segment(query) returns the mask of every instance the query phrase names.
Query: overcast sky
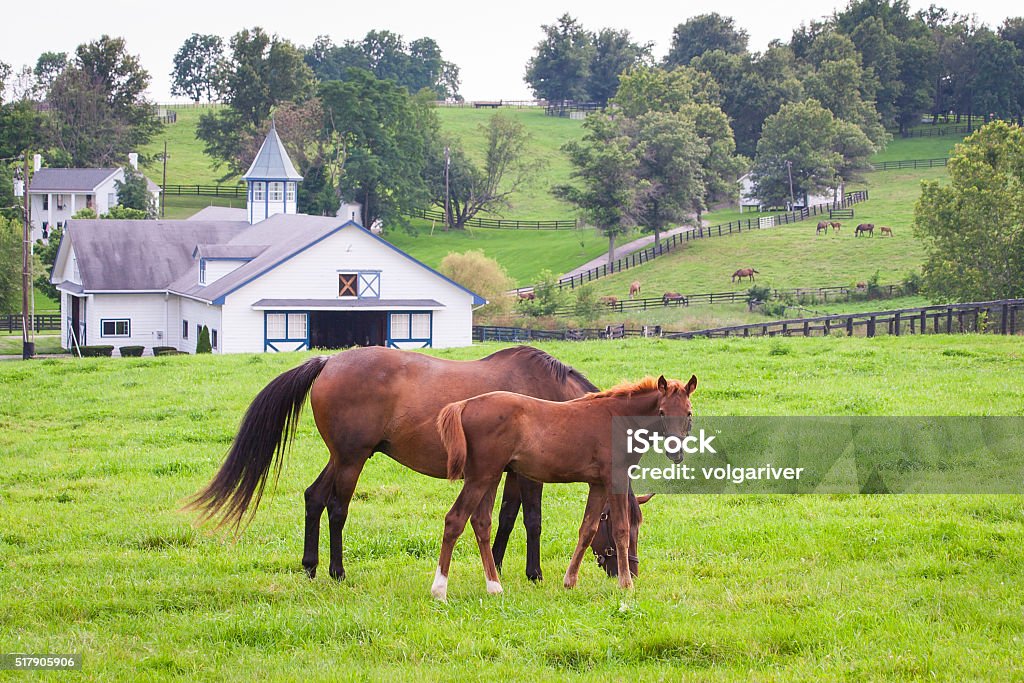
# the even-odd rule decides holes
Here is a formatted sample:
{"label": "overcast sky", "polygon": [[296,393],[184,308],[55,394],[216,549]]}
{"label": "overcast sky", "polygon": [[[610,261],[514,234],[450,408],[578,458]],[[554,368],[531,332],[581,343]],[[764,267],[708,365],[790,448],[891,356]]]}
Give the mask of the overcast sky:
{"label": "overcast sky", "polygon": [[[533,97],[522,79],[526,63],[542,36],[541,24],[551,24],[566,11],[592,31],[607,27],[629,30],[637,42],[654,41],[656,58],[663,58],[669,47],[673,28],[688,17],[713,11],[735,18],[738,25],[749,33],[751,50],[762,50],[774,38],[788,40],[793,28],[846,5],[845,0],[731,0],[671,2],[656,8],[653,3],[593,0],[556,3],[540,0],[428,2],[424,0],[398,0],[310,3],[257,0],[229,3],[192,0],[108,0],[98,5],[80,0],[51,0],[43,5],[19,3],[7,10],[25,18],[9,24],[0,48],[0,59],[18,68],[23,64],[32,64],[43,51],[73,52],[76,46],[105,34],[125,37],[129,51],[138,55],[152,77],[150,96],[154,102],[170,102],[169,89],[173,55],[191,33],[210,33],[228,37],[243,27],[259,26],[301,45],[309,45],[318,34],[329,34],[337,45],[348,39],[360,39],[370,30],[388,29],[403,36],[407,41],[426,36],[437,40],[445,58],[461,67],[462,95],[470,100],[527,99]],[[1007,0],[950,0],[937,3],[959,13],[975,13],[979,20],[995,27],[1009,14],[1018,14]],[[911,0],[912,11],[929,6],[929,1]]]}

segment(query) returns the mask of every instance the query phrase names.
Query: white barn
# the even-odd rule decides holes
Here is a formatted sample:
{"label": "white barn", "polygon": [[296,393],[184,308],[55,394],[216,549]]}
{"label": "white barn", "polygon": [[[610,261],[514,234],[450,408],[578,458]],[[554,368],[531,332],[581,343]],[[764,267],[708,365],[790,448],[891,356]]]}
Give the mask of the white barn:
{"label": "white barn", "polygon": [[[216,353],[269,352],[379,344],[396,348],[450,347],[471,345],[472,310],[486,301],[348,219],[302,215],[288,210],[288,188],[282,185],[281,211],[270,208],[266,190],[270,183],[292,181],[271,163],[248,178],[250,203],[245,213],[253,222],[228,214],[223,219],[163,221],[71,220],[67,224],[51,278],[61,293],[63,345],[166,346],[194,353],[200,328],[207,326]],[[267,182],[261,195],[252,185]]]}
{"label": "white barn", "polygon": [[[81,208],[92,208],[98,216],[105,213],[118,204],[116,182],[124,180],[124,170],[120,168],[42,168],[40,155],[35,155],[34,170],[29,188],[30,208],[33,241],[41,238],[53,228],[62,226]],[[161,188],[147,178],[147,184],[155,204],[159,205]],[[137,155],[132,154],[129,159],[130,164],[137,169]]]}
{"label": "white barn", "polygon": [[[746,173],[738,179],[740,188],[739,197],[739,206],[742,213],[746,208],[755,211],[762,211],[767,208],[762,200],[757,195],[751,173]],[[833,203],[835,188],[830,188],[819,194],[808,195],[805,203],[803,195],[795,197],[795,204],[790,209],[796,209],[821,204]],[[838,187],[838,198],[843,198],[843,186]]]}

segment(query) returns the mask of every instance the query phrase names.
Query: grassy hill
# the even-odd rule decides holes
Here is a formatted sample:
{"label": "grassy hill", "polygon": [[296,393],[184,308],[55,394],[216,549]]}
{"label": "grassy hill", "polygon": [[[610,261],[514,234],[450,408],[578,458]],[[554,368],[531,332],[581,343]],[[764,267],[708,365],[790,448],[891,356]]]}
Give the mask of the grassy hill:
{"label": "grassy hill", "polygon": [[[485,595],[475,543],[465,536],[456,548],[447,607],[428,597],[445,515],[461,485],[420,476],[381,455],[370,459],[358,487],[345,532],[347,581],[307,580],[301,569],[302,492],[321,469],[328,455],[307,412],[300,421],[297,440],[276,488],[238,542],[225,542],[192,528],[178,506],[213,475],[244,411],[259,388],[309,354],[68,360],[0,364],[0,384],[12,388],[0,409],[0,639],[25,652],[82,652],[86,677],[106,679],[231,679],[332,679],[561,680],[581,674],[589,678],[671,680],[967,679],[1014,678],[1024,667],[1018,639],[1024,628],[1024,508],[1018,496],[670,496],[659,496],[646,505],[640,543],[641,573],[635,591],[625,595],[586,557],[578,588],[566,592],[559,581],[576,537],[586,487],[556,484],[545,488],[542,548],[546,582],[531,586],[523,576],[523,534],[518,528],[508,549],[503,597]],[[1022,414],[1021,353],[1017,339],[973,336],[861,339],[642,340],[550,344],[545,347],[602,386],[652,373],[701,378],[694,404],[699,415],[863,415]],[[433,353],[454,358],[477,358],[498,348],[491,345]]]}

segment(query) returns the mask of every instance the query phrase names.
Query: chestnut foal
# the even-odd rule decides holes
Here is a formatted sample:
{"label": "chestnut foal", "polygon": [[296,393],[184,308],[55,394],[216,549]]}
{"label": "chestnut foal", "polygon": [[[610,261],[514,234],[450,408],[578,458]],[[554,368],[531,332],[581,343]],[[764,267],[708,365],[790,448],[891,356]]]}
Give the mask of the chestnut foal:
{"label": "chestnut foal", "polygon": [[[590,487],[577,545],[564,578],[565,588],[576,586],[581,561],[598,528],[602,508],[608,499],[620,588],[630,588],[633,584],[628,562],[630,554],[629,502],[622,486],[613,489],[613,481],[625,481],[625,471],[613,473],[613,463],[612,416],[660,416],[666,435],[686,436],[690,430],[692,411],[690,398],[698,383],[695,375],[686,384],[660,376],[657,380],[650,377],[566,402],[552,402],[500,390],[444,406],[437,419],[437,427],[447,454],[447,474],[449,479],[465,478],[463,488],[446,518],[441,551],[431,593],[442,602],[447,600],[447,580],[454,546],[470,517],[484,567],[487,592],[494,594],[503,592],[489,544],[492,509],[501,474],[507,469],[532,480],[545,483],[586,482]],[[625,465],[635,464],[629,455]]]}

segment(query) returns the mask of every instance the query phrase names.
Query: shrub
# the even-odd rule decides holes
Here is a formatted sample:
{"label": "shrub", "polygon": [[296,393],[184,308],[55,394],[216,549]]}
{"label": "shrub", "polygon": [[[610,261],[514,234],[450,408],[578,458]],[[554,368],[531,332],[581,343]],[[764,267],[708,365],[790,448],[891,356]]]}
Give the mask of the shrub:
{"label": "shrub", "polygon": [[558,282],[557,276],[546,268],[539,275],[539,280],[533,291],[535,299],[521,301],[522,309],[529,315],[536,317],[551,315],[563,304],[565,297],[565,292],[557,286]]}
{"label": "shrub", "polygon": [[119,347],[120,354],[124,357],[142,357],[145,346],[139,345],[128,345],[126,346]]}
{"label": "shrub", "polygon": [[879,283],[880,277],[879,271],[876,270],[874,274],[867,280],[867,299],[877,299],[883,297],[882,289]]}
{"label": "shrub", "polygon": [[486,256],[481,250],[471,250],[463,253],[451,252],[441,262],[439,271],[461,285],[487,299],[489,303],[478,311],[482,315],[496,315],[508,312],[514,303],[514,299],[506,293],[514,287],[514,282],[501,265],[495,260]]}
{"label": "shrub", "polygon": [[747,298],[748,302],[759,301],[767,301],[771,296],[771,288],[765,285],[754,285],[747,291]]}
{"label": "shrub", "polygon": [[178,350],[174,347],[168,346],[153,346],[153,352],[154,356],[165,355],[171,352],[175,352]]}
{"label": "shrub", "polygon": [[111,357],[114,347],[113,345],[89,345],[80,347],[81,357]]}
{"label": "shrub", "polygon": [[606,307],[599,299],[590,285],[583,285],[576,290],[576,300],[574,306],[575,315],[583,321],[590,322],[597,319],[602,313]]}
{"label": "shrub", "polygon": [[903,293],[907,295],[915,295],[920,292],[923,284],[923,278],[921,274],[915,271],[908,271],[902,283]]}
{"label": "shrub", "polygon": [[83,207],[75,212],[72,216],[73,219],[96,219],[97,217],[96,211],[91,208],[87,207]]}
{"label": "shrub", "polygon": [[209,328],[203,324],[200,329],[198,336],[196,350],[196,354],[207,354],[212,353],[212,348]]}

